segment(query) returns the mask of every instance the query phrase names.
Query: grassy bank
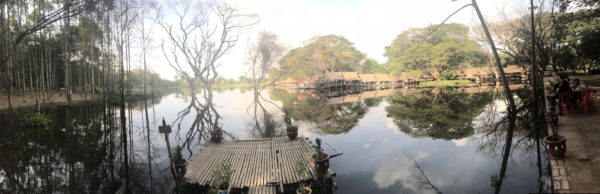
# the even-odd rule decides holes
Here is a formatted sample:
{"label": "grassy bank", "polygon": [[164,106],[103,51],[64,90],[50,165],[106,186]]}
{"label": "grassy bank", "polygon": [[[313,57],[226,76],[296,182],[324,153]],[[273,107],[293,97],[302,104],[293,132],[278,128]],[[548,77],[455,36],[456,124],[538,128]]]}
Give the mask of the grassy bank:
{"label": "grassy bank", "polygon": [[442,87],[463,86],[471,84],[471,81],[467,80],[439,80],[435,81],[431,81],[421,82],[420,85],[422,86],[441,87]]}

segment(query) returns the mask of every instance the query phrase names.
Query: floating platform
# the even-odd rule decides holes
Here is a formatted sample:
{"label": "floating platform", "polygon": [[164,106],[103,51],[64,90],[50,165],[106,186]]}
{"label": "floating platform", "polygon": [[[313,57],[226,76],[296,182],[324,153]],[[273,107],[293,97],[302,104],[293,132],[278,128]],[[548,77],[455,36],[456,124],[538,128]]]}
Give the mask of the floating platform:
{"label": "floating platform", "polygon": [[[230,182],[230,193],[254,193],[258,194],[285,193],[294,193],[300,181],[308,181],[312,183],[313,187],[320,187],[320,182],[312,168],[308,168],[310,172],[310,177],[302,177],[297,174],[296,169],[296,165],[297,161],[305,161],[315,152],[311,145],[303,138],[299,137],[294,140],[289,140],[288,137],[275,137],[270,139],[252,140],[223,141],[220,143],[208,143],[196,154],[192,156],[188,162],[187,168],[187,172],[183,179],[186,184],[196,185],[194,187],[208,189],[212,181],[212,174],[214,170],[225,164],[230,164],[233,171]],[[313,188],[313,193],[322,193],[316,192]]]}

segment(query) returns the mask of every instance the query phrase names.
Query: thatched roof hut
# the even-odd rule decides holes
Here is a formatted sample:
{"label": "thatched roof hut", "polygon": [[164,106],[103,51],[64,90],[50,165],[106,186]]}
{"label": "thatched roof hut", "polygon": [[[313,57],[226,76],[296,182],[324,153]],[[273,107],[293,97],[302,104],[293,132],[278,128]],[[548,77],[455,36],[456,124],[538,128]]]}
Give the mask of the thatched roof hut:
{"label": "thatched roof hut", "polygon": [[364,82],[362,83],[373,82],[377,82],[377,77],[376,79],[375,74],[359,74],[360,81]]}
{"label": "thatched roof hut", "polygon": [[356,72],[341,72],[342,76],[343,79],[347,81],[359,81],[360,79],[359,74]]}

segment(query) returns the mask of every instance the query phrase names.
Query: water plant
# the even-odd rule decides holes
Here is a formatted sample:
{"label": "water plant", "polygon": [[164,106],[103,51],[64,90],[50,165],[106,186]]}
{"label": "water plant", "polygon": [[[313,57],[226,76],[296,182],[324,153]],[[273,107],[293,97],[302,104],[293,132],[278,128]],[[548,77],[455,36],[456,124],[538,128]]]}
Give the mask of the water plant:
{"label": "water plant", "polygon": [[26,112],[21,115],[21,120],[20,118],[21,124],[25,127],[47,127],[49,126],[51,122],[49,118],[46,115],[39,112]]}

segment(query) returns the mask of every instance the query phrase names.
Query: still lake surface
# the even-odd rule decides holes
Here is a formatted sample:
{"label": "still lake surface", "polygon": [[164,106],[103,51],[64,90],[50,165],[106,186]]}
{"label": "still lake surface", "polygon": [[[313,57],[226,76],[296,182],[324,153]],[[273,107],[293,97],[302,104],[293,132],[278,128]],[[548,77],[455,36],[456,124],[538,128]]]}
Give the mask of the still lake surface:
{"label": "still lake surface", "polygon": [[[132,189],[136,193],[172,193],[174,186],[168,167],[168,155],[164,136],[157,131],[163,117],[174,128],[169,137],[171,146],[183,145],[185,158],[197,152],[208,136],[202,129],[215,120],[227,132],[226,139],[253,139],[285,135],[282,110],[288,111],[295,123],[299,125],[299,135],[313,139],[318,137],[333,145],[345,154],[331,160],[331,169],[337,173],[338,193],[433,193],[414,181],[420,175],[409,158],[414,158],[434,185],[444,193],[494,193],[493,183],[500,172],[505,135],[502,125],[495,131],[494,126],[504,114],[505,105],[499,92],[470,93],[456,89],[438,89],[410,91],[374,91],[344,95],[278,90],[253,91],[229,90],[215,92],[212,99],[213,108],[208,120],[196,119],[199,112],[194,102],[204,103],[203,94],[198,94],[198,102],[188,94],[172,93],[147,101],[148,118],[146,118],[144,100],[130,101],[127,106],[128,122],[128,156]],[[118,114],[119,110],[114,104],[105,110],[101,102],[75,104],[71,109],[61,106],[44,108],[43,112],[51,118],[52,124],[47,128],[24,127],[19,120],[0,113],[2,125],[0,133],[0,193],[113,193],[121,188],[123,181],[123,150]],[[515,134],[512,153],[508,163],[507,176],[502,185],[502,193],[527,193],[536,191],[537,177],[536,155],[533,141],[527,137],[529,131],[519,130]],[[325,146],[327,152],[334,153],[333,149]],[[527,96],[522,92],[515,95]]]}

